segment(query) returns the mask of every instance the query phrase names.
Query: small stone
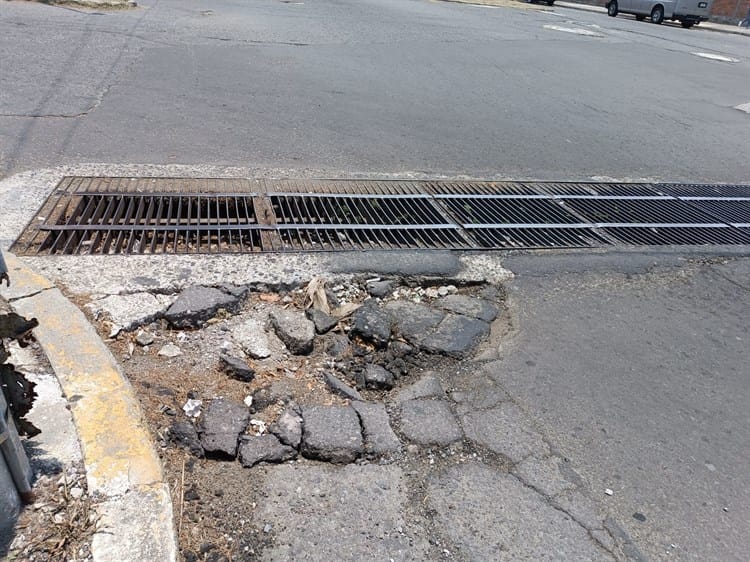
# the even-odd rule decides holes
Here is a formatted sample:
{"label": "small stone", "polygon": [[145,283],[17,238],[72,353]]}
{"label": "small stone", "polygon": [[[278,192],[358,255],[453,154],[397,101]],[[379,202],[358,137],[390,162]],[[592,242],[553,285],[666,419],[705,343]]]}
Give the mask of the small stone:
{"label": "small stone", "polygon": [[379,307],[376,301],[369,299],[358,309],[352,314],[352,327],[351,331],[352,335],[359,336],[364,340],[372,343],[377,347],[381,348],[387,345],[391,335],[391,326],[392,318],[388,313]]}
{"label": "small stone", "polygon": [[410,345],[405,342],[396,340],[391,343],[389,347],[389,351],[396,357],[404,357],[410,355],[414,352],[414,348]]}
{"label": "small stone", "polygon": [[237,452],[239,434],[244,432],[248,424],[249,418],[248,408],[243,405],[223,399],[216,399],[210,403],[203,417],[202,428],[200,439],[201,444],[205,452],[222,454],[234,458]]}
{"label": "small stone", "polygon": [[178,346],[170,342],[163,346],[158,353],[158,355],[168,358],[174,358],[182,355],[182,352]]}
{"label": "small stone", "polygon": [[171,325],[178,328],[198,328],[206,321],[211,318],[221,309],[234,313],[239,309],[240,299],[236,296],[211,287],[193,286],[184,290],[177,299],[169,308],[164,315]]}
{"label": "small stone", "polygon": [[371,296],[377,298],[385,298],[392,292],[395,286],[395,282],[391,280],[371,280],[366,283],[366,289]]}
{"label": "small stone", "polygon": [[391,428],[389,418],[384,404],[380,403],[352,402],[352,407],[357,413],[360,419],[364,432],[366,450],[370,453],[380,455],[396,452],[400,450],[401,446],[399,439]]}
{"label": "small stone", "polygon": [[263,530],[264,533],[269,533],[272,531],[273,527],[272,525],[267,523],[267,524],[264,525]]}
{"label": "small stone", "polygon": [[608,488],[606,489],[605,489],[604,493],[609,496],[612,496],[614,492],[610,489]]}
{"label": "small stone", "polygon": [[376,390],[390,390],[393,386],[395,377],[391,372],[378,365],[373,364],[369,364],[365,367],[364,374],[364,380],[366,388]]}
{"label": "small stone", "polygon": [[277,335],[286,346],[289,351],[296,355],[305,355],[312,352],[315,335],[315,327],[313,323],[305,317],[303,313],[299,312],[289,311],[282,309],[275,309],[270,314],[271,323]]}
{"label": "small stone", "polygon": [[447,287],[446,286],[442,286],[437,289],[437,294],[442,297],[443,296],[445,296],[449,294],[449,291]]}
{"label": "small stone", "polygon": [[263,324],[254,318],[249,318],[234,328],[232,332],[233,338],[245,352],[251,358],[259,360],[267,358],[271,355],[268,338],[264,328]]}
{"label": "small stone", "polygon": [[416,443],[423,445],[435,445],[444,446],[462,439],[462,432],[447,403],[441,400],[423,400],[411,400],[401,404],[401,430],[407,438]]}
{"label": "small stone", "polygon": [[338,334],[330,334],[327,336],[329,339],[326,345],[326,353],[335,358],[343,357],[351,348],[350,341],[346,336]]}
{"label": "small stone", "polygon": [[69,490],[70,496],[74,499],[80,499],[84,496],[84,492],[81,488],[77,487],[74,487]]}
{"label": "small stone", "polygon": [[340,395],[351,400],[362,400],[362,398],[358,391],[348,385],[330,373],[327,372],[323,374],[323,380],[331,390]]}
{"label": "small stone", "polygon": [[225,372],[235,379],[245,382],[249,382],[253,380],[256,373],[254,369],[250,368],[244,360],[225,354],[221,354],[220,359]]}
{"label": "small stone", "polygon": [[358,416],[353,408],[345,406],[307,406],[302,408],[303,426],[303,434],[301,446],[301,451],[303,455],[309,458],[337,463],[346,463],[353,462],[363,451],[363,445],[361,428]]}
{"label": "small stone", "polygon": [[439,294],[437,289],[433,287],[430,287],[425,290],[425,296],[432,299],[438,298]]}
{"label": "small stone", "polygon": [[275,435],[269,434],[258,436],[243,436],[239,448],[239,456],[243,467],[249,468],[261,462],[277,463],[292,459],[296,457],[297,451],[290,446],[281,443]]}
{"label": "small stone", "polygon": [[135,339],[137,344],[143,347],[148,346],[154,343],[155,339],[153,335],[149,332],[144,331],[140,330],[137,334]]}
{"label": "small stone", "polygon": [[306,315],[314,324],[316,333],[321,334],[327,333],[337,325],[339,321],[337,318],[317,309],[311,308],[306,310]]}
{"label": "small stone", "polygon": [[290,404],[276,421],[269,427],[269,431],[277,437],[281,443],[297,449],[300,445],[302,434],[302,419],[299,408],[295,404]]}

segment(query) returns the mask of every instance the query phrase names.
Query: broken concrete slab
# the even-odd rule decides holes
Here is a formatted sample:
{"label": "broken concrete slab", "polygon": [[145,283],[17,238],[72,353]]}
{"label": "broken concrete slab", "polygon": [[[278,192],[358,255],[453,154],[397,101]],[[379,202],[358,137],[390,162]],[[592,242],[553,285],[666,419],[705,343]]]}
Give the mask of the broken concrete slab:
{"label": "broken concrete slab", "polygon": [[395,301],[386,304],[385,309],[392,315],[394,326],[394,332],[412,343],[420,343],[424,337],[438,326],[445,316],[444,312],[433,309],[425,305],[407,301]]}
{"label": "broken concrete slab", "polygon": [[243,350],[247,355],[254,359],[261,360],[270,357],[272,353],[264,326],[260,321],[254,318],[249,318],[233,328],[232,333],[232,338]]}
{"label": "broken concrete slab", "polygon": [[332,374],[328,372],[323,374],[323,380],[330,389],[337,394],[354,401],[362,400],[360,393],[355,389],[348,385]]}
{"label": "broken concrete slab", "polygon": [[400,427],[402,432],[410,441],[422,445],[431,445],[446,446],[463,438],[461,430],[451,411],[447,402],[440,400],[419,399],[406,401],[401,404],[401,422]]}
{"label": "broken concrete slab", "polygon": [[457,549],[456,558],[473,560],[546,560],[552,558],[562,560],[614,560],[611,554],[599,546],[583,527],[566,514],[556,509],[540,495],[513,476],[485,465],[470,463],[450,467],[431,479],[426,496],[430,507],[434,512],[443,531]]}
{"label": "broken concrete slab", "polygon": [[363,375],[365,387],[368,389],[377,390],[392,390],[395,379],[393,373],[378,365],[374,364],[369,364],[365,366]]}
{"label": "broken concrete slab", "polygon": [[290,404],[273,424],[269,427],[269,431],[277,437],[281,443],[297,449],[300,445],[302,434],[302,423],[301,410],[295,404]]}
{"label": "broken concrete slab", "polygon": [[143,292],[126,295],[112,295],[93,301],[85,306],[96,313],[105,313],[109,316],[113,323],[125,330],[129,331],[151,322],[161,317],[172,302],[173,298],[165,295],[157,295]]}
{"label": "broken concrete slab", "polygon": [[383,310],[374,300],[369,299],[358,309],[352,314],[352,323],[351,334],[371,343],[380,348],[386,347],[391,336],[391,327],[392,319],[390,314]]}
{"label": "broken concrete slab", "polygon": [[253,380],[256,374],[255,370],[253,369],[242,359],[225,354],[221,354],[220,359],[223,369],[231,377],[244,382],[249,382]]}
{"label": "broken concrete slab", "polygon": [[491,322],[498,316],[498,310],[496,306],[485,300],[458,294],[452,294],[441,298],[434,302],[434,306],[453,313],[471,317],[487,322]]}
{"label": "broken concrete slab", "polygon": [[237,453],[238,442],[240,434],[244,432],[247,427],[249,419],[249,411],[245,405],[222,399],[216,399],[211,402],[203,415],[200,434],[201,445],[207,454],[213,453],[228,456],[234,458]]}
{"label": "broken concrete slab", "polygon": [[541,436],[526,419],[520,408],[513,403],[505,402],[492,409],[471,412],[461,417],[461,421],[466,437],[498,454],[508,457],[512,462],[517,463],[532,455],[543,457],[549,455],[549,447]]}
{"label": "broken concrete slab", "polygon": [[461,359],[466,357],[480,341],[488,336],[490,328],[489,324],[483,321],[455,314],[448,314],[439,324],[433,333],[421,339],[420,348],[431,353],[441,354]]}
{"label": "broken concrete slab", "polygon": [[166,312],[164,316],[174,328],[197,328],[203,325],[205,321],[213,317],[221,309],[234,313],[238,311],[240,304],[239,297],[211,287],[197,286],[191,286],[183,291]]}
{"label": "broken concrete slab", "polygon": [[398,562],[434,559],[421,520],[409,510],[409,495],[403,470],[394,465],[385,466],[352,464],[341,467],[323,464],[289,464],[259,469],[265,473],[264,488],[260,493],[263,498],[254,514],[253,525],[260,530],[268,525],[273,531],[273,540],[265,546],[261,560],[316,560],[321,561],[344,560],[391,560]]}
{"label": "broken concrete slab", "polygon": [[358,415],[363,429],[365,440],[365,448],[367,452],[377,455],[381,455],[398,452],[401,448],[401,443],[390,425],[389,416],[383,403],[361,402],[352,402],[352,407]]}
{"label": "broken concrete slab", "polygon": [[262,462],[274,463],[278,463],[290,460],[296,457],[297,453],[296,449],[288,445],[282,444],[278,438],[272,434],[265,434],[258,436],[244,435],[241,439],[239,450],[239,455],[241,463],[244,467],[248,468]]}
{"label": "broken concrete slab", "polygon": [[325,334],[334,328],[338,324],[339,319],[320,310],[312,308],[309,308],[305,311],[306,317],[314,323],[316,333],[321,334]]}
{"label": "broken concrete slab", "polygon": [[401,389],[395,396],[395,401],[399,402],[403,402],[420,398],[430,398],[434,397],[441,398],[446,395],[439,380],[434,374],[425,374],[418,380],[412,384]]}
{"label": "broken concrete slab", "polygon": [[269,315],[272,325],[277,335],[285,345],[290,352],[296,355],[305,355],[312,352],[315,335],[315,327],[312,321],[308,320],[302,312],[287,310],[278,308],[271,311]]}
{"label": "broken concrete slab", "polygon": [[301,447],[301,453],[309,458],[337,463],[345,463],[352,462],[363,453],[363,443],[360,423],[357,413],[349,406],[306,406],[302,408],[303,432]]}

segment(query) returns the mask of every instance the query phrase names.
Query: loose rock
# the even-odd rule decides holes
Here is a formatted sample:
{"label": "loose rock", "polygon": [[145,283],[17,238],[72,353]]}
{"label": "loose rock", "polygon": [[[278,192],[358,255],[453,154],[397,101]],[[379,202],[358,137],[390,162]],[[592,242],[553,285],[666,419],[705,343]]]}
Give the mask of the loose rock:
{"label": "loose rock", "polygon": [[148,346],[154,343],[155,339],[152,333],[140,330],[137,334],[135,339],[137,344],[143,347]]}
{"label": "loose rock", "polygon": [[189,422],[175,420],[169,430],[169,437],[171,442],[187,449],[197,457],[203,457],[204,454],[197,431],[193,424]]}
{"label": "loose rock", "polygon": [[388,415],[384,404],[380,403],[353,402],[352,407],[357,413],[360,419],[364,432],[366,450],[370,453],[378,455],[393,453],[399,451],[401,447],[400,441],[391,427]]}
{"label": "loose rock", "polygon": [[240,301],[238,297],[215,288],[199,286],[193,286],[184,290],[164,315],[173,327],[182,328],[198,328],[207,320],[213,317],[221,309],[234,313],[239,309]]}
{"label": "loose rock", "polygon": [[270,314],[271,323],[277,335],[286,346],[291,353],[298,355],[305,355],[310,353],[313,349],[313,343],[315,336],[315,328],[313,323],[305,317],[303,313],[284,310],[282,309],[275,309]]}
{"label": "loose rock", "polygon": [[351,400],[362,400],[362,398],[358,391],[348,385],[330,373],[325,372],[323,376],[324,382],[328,385],[331,390],[340,395]]}
{"label": "loose rock", "polygon": [[366,283],[366,289],[372,297],[381,298],[387,297],[391,293],[395,287],[395,282],[391,280],[379,280],[377,281],[370,281]]}
{"label": "loose rock", "polygon": [[391,335],[391,327],[392,317],[378,305],[375,301],[370,299],[365,302],[352,316],[352,326],[351,333],[356,336],[360,337],[364,340],[372,343],[377,347],[382,348],[387,345]]}
{"label": "loose rock", "polygon": [[296,405],[290,404],[276,421],[269,427],[269,431],[277,437],[281,443],[297,449],[300,445],[302,434],[302,422],[301,411]]}
{"label": "loose rock", "polygon": [[224,369],[227,374],[236,379],[245,382],[249,382],[253,380],[256,373],[254,369],[250,368],[244,360],[225,354],[221,354],[220,359]]}
{"label": "loose rock", "polygon": [[268,338],[262,323],[255,319],[251,318],[246,320],[234,328],[232,334],[234,340],[238,343],[249,357],[260,360],[267,358],[271,355]]}
{"label": "loose rock", "polygon": [[301,446],[301,451],[303,455],[309,458],[338,463],[348,463],[354,461],[363,451],[363,446],[361,430],[359,419],[356,413],[351,407],[331,406],[308,406],[302,408],[303,426],[303,434]]}
{"label": "loose rock", "polygon": [[174,358],[182,355],[182,352],[178,346],[172,343],[168,343],[162,347],[158,353],[159,356],[170,358]]}
{"label": "loose rock", "polygon": [[366,388],[376,390],[390,390],[393,386],[395,377],[392,373],[379,365],[369,364],[365,367],[364,374],[364,381]]}
{"label": "loose rock", "polygon": [[237,451],[239,435],[246,430],[249,419],[249,412],[246,406],[222,399],[216,399],[211,402],[204,414],[200,439],[202,447],[206,453],[217,453],[226,455],[235,458]]}
{"label": "loose rock", "polygon": [[276,463],[281,462],[295,458],[297,454],[296,450],[290,446],[281,443],[275,435],[269,434],[258,436],[242,436],[241,443],[239,449],[239,456],[243,467],[251,467],[261,462],[267,462]]}
{"label": "loose rock", "polygon": [[316,333],[321,334],[326,333],[335,327],[338,323],[338,319],[320,310],[312,308],[308,308],[306,311],[306,317],[314,323]]}
{"label": "loose rock", "polygon": [[447,403],[441,400],[430,400],[420,399],[403,402],[401,406],[401,430],[409,440],[422,445],[432,445],[445,446],[462,439],[462,432]]}

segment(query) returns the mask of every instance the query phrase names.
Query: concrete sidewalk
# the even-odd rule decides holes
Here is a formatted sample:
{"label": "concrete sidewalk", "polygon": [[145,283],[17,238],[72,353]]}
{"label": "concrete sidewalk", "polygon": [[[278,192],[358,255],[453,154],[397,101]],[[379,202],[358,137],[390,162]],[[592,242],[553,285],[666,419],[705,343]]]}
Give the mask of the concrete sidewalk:
{"label": "concrete sidewalk", "polygon": [[[750,36],[750,29],[707,21],[708,22],[701,22],[697,28],[718,32],[740,35]],[[564,2],[556,1],[554,6],[585,11],[600,13],[606,15],[608,10],[604,7],[571,2]],[[666,24],[670,23],[665,20]]]}

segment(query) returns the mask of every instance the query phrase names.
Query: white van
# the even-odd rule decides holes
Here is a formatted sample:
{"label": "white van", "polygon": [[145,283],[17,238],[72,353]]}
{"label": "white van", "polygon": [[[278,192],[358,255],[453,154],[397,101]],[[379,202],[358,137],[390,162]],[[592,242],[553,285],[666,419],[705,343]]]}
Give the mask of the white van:
{"label": "white van", "polygon": [[640,22],[648,16],[654,24],[661,24],[665,20],[679,21],[683,27],[689,28],[698,23],[708,19],[713,0],[610,0],[606,5],[609,16],[614,17],[619,13],[634,14]]}

